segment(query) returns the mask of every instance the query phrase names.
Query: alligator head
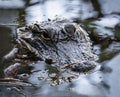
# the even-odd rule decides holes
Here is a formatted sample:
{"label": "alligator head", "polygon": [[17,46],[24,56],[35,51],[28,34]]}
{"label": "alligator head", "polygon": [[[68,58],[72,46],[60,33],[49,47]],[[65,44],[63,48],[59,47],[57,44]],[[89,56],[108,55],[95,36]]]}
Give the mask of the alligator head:
{"label": "alligator head", "polygon": [[68,71],[73,72],[84,73],[88,72],[92,70],[96,67],[96,65],[94,61],[95,55],[92,53],[91,48],[91,42],[86,31],[79,25],[65,19],[56,19],[54,20],[46,21],[38,23],[32,24],[32,25],[20,28],[17,29],[16,38],[16,44],[15,48],[17,49],[16,58],[19,63],[23,62],[23,63],[27,61],[27,63],[31,62],[41,60],[39,61],[43,61],[50,66],[52,66],[56,68],[60,75],[62,73],[60,72]]}

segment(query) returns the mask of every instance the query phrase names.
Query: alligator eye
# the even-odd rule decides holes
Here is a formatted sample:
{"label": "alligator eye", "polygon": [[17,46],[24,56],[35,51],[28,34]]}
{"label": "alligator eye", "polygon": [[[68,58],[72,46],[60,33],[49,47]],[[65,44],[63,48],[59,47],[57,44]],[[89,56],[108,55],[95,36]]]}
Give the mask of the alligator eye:
{"label": "alligator eye", "polygon": [[50,40],[51,38],[49,34],[46,30],[43,30],[41,36],[42,38],[46,40]]}
{"label": "alligator eye", "polygon": [[69,33],[67,34],[71,36],[74,35],[74,34],[76,30],[75,26],[72,24],[68,24],[64,25],[64,27],[65,32]]}

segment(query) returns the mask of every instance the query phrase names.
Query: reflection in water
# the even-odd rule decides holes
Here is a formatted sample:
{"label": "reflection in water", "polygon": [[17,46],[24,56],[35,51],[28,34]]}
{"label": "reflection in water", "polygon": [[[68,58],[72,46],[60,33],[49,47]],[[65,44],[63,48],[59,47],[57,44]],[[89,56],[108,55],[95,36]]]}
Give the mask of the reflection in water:
{"label": "reflection in water", "polygon": [[10,37],[11,29],[7,27],[0,26],[0,77],[3,77],[3,68],[5,67],[2,62],[2,59],[5,54],[7,54],[7,52],[9,52],[12,48],[11,39],[12,41],[11,35]]}
{"label": "reflection in water", "polygon": [[106,93],[102,90],[104,90],[100,84],[101,78],[101,72],[97,72],[87,75],[80,75],[80,77],[75,81],[75,85],[72,89],[74,90],[72,91],[78,92],[76,93],[81,94],[91,96],[97,96],[95,97],[99,96],[102,96]]}
{"label": "reflection in water", "polygon": [[[96,52],[100,57],[99,62],[103,65],[105,65],[101,68],[103,69],[103,74],[99,72],[94,73],[89,75],[85,75],[83,76],[81,75],[79,79],[74,81],[70,84],[66,83],[57,87],[51,87],[47,84],[39,80],[42,78],[38,79],[37,80],[38,75],[41,75],[36,72],[28,79],[33,83],[34,83],[42,85],[42,87],[38,88],[32,87],[34,88],[27,88],[25,92],[26,94],[31,95],[34,97],[44,97],[48,96],[53,97],[86,97],[85,95],[90,96],[88,97],[93,97],[93,95],[97,97],[102,95],[102,97],[119,97],[119,91],[120,85],[119,87],[120,80],[119,82],[118,76],[120,72],[119,59],[119,54],[114,60],[110,61],[116,54],[120,53],[120,42],[119,44],[120,39],[119,30],[120,18],[119,14],[120,9],[119,4],[120,6],[120,1],[118,0],[113,0],[112,2],[109,0],[62,0],[34,0],[36,1],[31,0],[27,0],[23,3],[18,3],[21,4],[18,8],[12,3],[8,5],[3,7],[4,3],[0,3],[0,8],[5,8],[6,10],[5,10],[1,9],[0,10],[0,23],[8,24],[12,23],[16,21],[16,17],[18,17],[18,22],[20,25],[29,24],[33,22],[44,20],[48,18],[54,18],[56,15],[65,17],[70,18],[76,19],[78,23],[81,21],[83,22],[88,30],[92,32],[92,33],[89,32],[95,45],[94,45]],[[14,31],[16,27],[10,26],[12,27],[2,27],[4,26],[0,27],[0,63],[0,77],[4,76],[3,75],[2,71],[5,66],[1,63],[1,59],[5,54],[9,52],[12,46],[10,40],[12,40],[9,35],[10,35],[11,31],[16,32]],[[1,97],[6,97],[9,95],[12,97],[20,96],[22,95],[17,92],[13,91],[12,92],[7,90],[3,87],[2,86],[0,91]],[[17,9],[16,11],[13,10],[7,10],[7,7],[8,6],[8,9],[12,8],[13,9]],[[106,64],[111,67],[104,67]],[[9,3],[9,0],[5,1]],[[17,1],[15,0],[14,4]],[[38,66],[36,65],[35,69]],[[69,87],[70,91],[68,89]],[[67,90],[69,91],[64,91]]]}
{"label": "reflection in water", "polygon": [[120,79],[118,77],[120,73],[120,68],[119,67],[120,63],[119,59],[120,61],[120,54],[119,54],[110,61],[106,64],[104,68],[111,68],[112,70],[113,71],[109,73],[109,72],[104,74],[104,83],[106,84],[105,87],[106,85],[109,89],[109,92],[107,93],[107,97],[119,97],[120,93],[119,92],[120,86],[119,82],[120,84]]}
{"label": "reflection in water", "polygon": [[71,1],[67,0],[66,1],[54,0],[54,2],[51,0],[47,0],[47,1],[41,4],[38,4],[35,6],[28,7],[26,10],[27,14],[27,23],[32,23],[36,21],[41,21],[42,19],[42,21],[47,19],[50,18],[52,19],[56,17],[54,16],[60,16],[70,18],[78,18],[82,20],[96,16],[97,13],[94,11],[92,6],[91,2],[85,2],[82,0],[75,0]]}
{"label": "reflection in water", "polygon": [[120,6],[119,8],[120,1],[116,0],[112,0],[112,2],[111,2],[108,0],[98,0],[100,3],[102,11],[104,14],[119,14],[120,12]]}

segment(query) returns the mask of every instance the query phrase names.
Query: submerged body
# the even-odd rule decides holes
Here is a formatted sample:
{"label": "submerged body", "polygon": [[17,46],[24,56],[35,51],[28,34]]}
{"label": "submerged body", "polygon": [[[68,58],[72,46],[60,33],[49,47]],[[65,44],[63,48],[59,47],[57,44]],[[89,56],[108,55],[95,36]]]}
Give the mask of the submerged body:
{"label": "submerged body", "polygon": [[[56,20],[51,20],[38,23],[28,26],[20,28],[17,29],[16,37],[15,42],[16,40],[16,43],[11,55],[15,57],[14,58],[15,64],[5,69],[5,75],[8,76],[15,76],[19,74],[19,72],[18,67],[20,70],[22,66],[23,68],[29,65],[38,61],[44,61],[45,70],[47,73],[51,73],[48,71],[52,71],[52,78],[56,78],[55,80],[67,78],[69,81],[70,77],[68,74],[79,73],[84,73],[88,72],[92,70],[96,67],[95,59],[95,55],[92,53],[91,48],[91,42],[86,31],[81,27],[77,24],[72,22],[65,19],[54,19]],[[52,66],[52,70],[48,70],[51,68]],[[9,54],[6,57],[6,59],[9,55]],[[41,67],[43,64],[41,65],[40,63]],[[50,78],[49,74],[48,75]],[[72,75],[71,78],[73,77]],[[17,68],[17,72],[16,70]],[[15,74],[14,72],[15,70]]]}

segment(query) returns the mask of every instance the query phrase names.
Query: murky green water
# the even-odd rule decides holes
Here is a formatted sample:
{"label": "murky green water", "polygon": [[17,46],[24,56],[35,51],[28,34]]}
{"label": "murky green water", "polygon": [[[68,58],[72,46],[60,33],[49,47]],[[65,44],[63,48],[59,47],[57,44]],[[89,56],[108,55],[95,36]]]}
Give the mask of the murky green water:
{"label": "murky green water", "polygon": [[3,70],[10,64],[9,62],[5,64],[4,63],[2,59],[4,55],[5,55],[11,50],[13,46],[12,42],[15,34],[16,28],[22,26],[36,22],[36,21],[40,21],[45,20],[49,18],[53,18],[57,16],[64,17],[71,19],[72,19],[76,22],[81,24],[85,26],[84,27],[88,32],[92,41],[93,41],[94,52],[99,56],[99,60],[98,61],[102,67],[100,71],[95,71],[97,72],[87,75],[80,75],[80,77],[76,80],[69,84],[67,83],[54,87],[49,86],[46,82],[38,81],[39,80],[35,78],[37,74],[32,75],[30,79],[29,80],[33,83],[40,84],[41,87],[34,88],[36,87],[28,88],[18,87],[22,91],[24,92],[20,93],[14,89],[10,91],[9,89],[4,88],[4,86],[0,86],[0,97],[17,97],[15,96],[22,97],[48,97],[46,96],[53,97],[119,97],[120,85],[119,87],[120,82],[119,78],[120,70],[120,19],[120,1],[118,0],[111,0],[113,1],[107,0],[27,0],[23,2],[22,0],[16,1],[18,0],[11,0],[13,1],[7,0],[0,0],[0,77],[4,77]]}

